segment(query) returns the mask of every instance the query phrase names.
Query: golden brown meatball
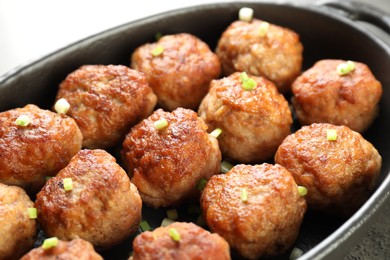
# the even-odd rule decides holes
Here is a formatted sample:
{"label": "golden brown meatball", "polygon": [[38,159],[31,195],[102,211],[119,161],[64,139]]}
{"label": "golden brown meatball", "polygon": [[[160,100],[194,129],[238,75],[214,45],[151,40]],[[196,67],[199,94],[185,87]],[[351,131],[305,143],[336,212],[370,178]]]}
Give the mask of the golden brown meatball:
{"label": "golden brown meatball", "polygon": [[57,100],[63,98],[67,100],[70,105],[70,110],[66,113],[75,119],[81,130],[84,138],[83,143],[83,147],[90,148],[109,148],[121,142],[130,128],[144,118],[151,114],[158,99],[150,87],[145,76],[141,73],[121,65],[85,65],[68,75],[65,80],[61,83],[57,96]]}
{"label": "golden brown meatball", "polygon": [[59,240],[58,243],[55,247],[48,249],[44,249],[41,247],[36,248],[32,250],[21,258],[21,260],[104,260],[98,253],[96,253],[92,245],[87,241],[80,239],[75,239],[71,241],[63,241]]}
{"label": "golden brown meatball", "polygon": [[[221,72],[220,63],[218,57],[209,49],[208,45],[195,36],[184,33],[164,36],[156,43],[145,44],[136,49],[131,58],[131,67],[145,73],[151,86],[158,97],[158,104],[163,108],[171,111],[179,107],[196,109],[204,96],[206,95],[210,81],[218,77]],[[161,53],[158,52],[159,48]]]}
{"label": "golden brown meatball", "polygon": [[[164,227],[160,227],[152,231],[144,232],[137,236],[133,241],[133,253],[132,260],[153,259],[199,259],[213,259],[224,260],[230,259],[230,252],[228,243],[221,237],[217,234],[213,234],[192,223],[176,222]],[[174,230],[179,234],[177,239],[169,234]]]}
{"label": "golden brown meatball", "polygon": [[24,190],[20,187],[4,185],[0,183],[0,255],[0,259],[6,260],[9,259],[17,259],[32,248],[37,234],[37,226],[36,219],[30,219],[28,211],[28,208],[33,208],[34,204]]}
{"label": "golden brown meatball", "polygon": [[337,71],[338,65],[347,61],[339,60],[321,60],[316,63],[295,80],[292,86],[293,96],[292,103],[294,107],[299,121],[304,125],[308,125],[312,123],[329,123],[337,125],[345,125],[355,131],[362,132],[369,127],[377,115],[378,111],[378,104],[382,94],[382,87],[380,82],[376,80],[367,65],[354,61],[355,67],[353,71],[345,75],[339,75]]}
{"label": "golden brown meatball", "polygon": [[[16,185],[24,188],[27,192],[32,194],[38,192],[40,188],[44,185],[46,176],[53,176],[61,169],[66,166],[72,157],[81,149],[82,139],[82,135],[76,123],[72,118],[54,113],[50,111],[41,109],[34,105],[27,105],[27,106],[10,110],[0,113],[0,182],[11,185]],[[28,117],[31,122],[26,126],[20,126],[15,121],[22,115]]]}
{"label": "golden brown meatball", "polygon": [[[310,208],[335,215],[348,216],[356,211],[365,201],[374,187],[381,168],[381,157],[376,149],[358,133],[345,126],[339,126],[323,123],[303,127],[295,133],[287,137],[279,148],[275,156],[275,162],[287,168],[293,175],[298,184],[306,187],[308,191],[306,198]],[[337,140],[328,140],[327,136],[328,130],[336,130]]]}
{"label": "golden brown meatball", "polygon": [[286,136],[290,134],[290,127],[292,123],[292,117],[289,109],[288,104],[283,95],[279,94],[274,84],[262,77],[252,77],[257,83],[257,87],[252,90],[247,90],[243,89],[243,83],[240,78],[241,74],[237,72],[227,77],[212,81],[209,92],[203,100],[198,111],[200,117],[203,118],[211,130],[218,128],[222,129],[222,133],[218,140],[222,153],[228,160],[242,162],[240,163],[260,162],[272,158],[277,148]]}
{"label": "golden brown meatball", "polygon": [[210,229],[220,235],[228,241],[229,245],[245,258],[254,259],[282,254],[293,244],[297,237],[306,208],[305,199],[299,194],[297,185],[289,171],[279,165],[263,164],[259,165],[238,165],[234,167],[226,174],[213,176],[206,185],[201,197],[201,205],[204,217]]}
{"label": "golden brown meatball", "polygon": [[[197,183],[203,178],[208,180],[212,175],[220,173],[221,155],[216,138],[206,133],[207,127],[203,120],[192,110],[182,108],[178,108],[172,112],[166,112],[160,109],[156,111],[149,117],[133,128],[124,141],[122,154],[128,167],[132,182],[136,185],[141,195],[143,202],[155,208],[178,205],[186,201],[190,201],[198,197],[199,193],[196,188]],[[165,128],[159,129],[155,128],[155,122],[164,119],[166,120],[168,124]]]}
{"label": "golden brown meatball", "polygon": [[[103,150],[81,150],[70,162],[67,166],[54,177],[49,180],[38,194],[35,204],[38,211],[38,219],[45,234],[50,237],[55,236],[63,240],[71,240],[77,238],[81,238],[90,242],[99,249],[106,249],[118,244],[128,237],[137,230],[141,215],[142,202],[137,190],[123,169],[116,163],[115,158]],[[65,178],[71,178],[74,189],[67,191],[64,186]]]}
{"label": "golden brown meatball", "polygon": [[250,22],[238,21],[233,22],[223,33],[217,45],[216,52],[221,62],[223,75],[227,76],[236,71],[245,71],[253,75],[263,76],[274,82],[279,91],[283,93],[288,92],[291,88],[291,84],[294,80],[301,72],[303,47],[300,41],[298,34],[289,29],[272,24],[271,23],[263,36],[261,27],[266,23],[263,21],[254,19]]}

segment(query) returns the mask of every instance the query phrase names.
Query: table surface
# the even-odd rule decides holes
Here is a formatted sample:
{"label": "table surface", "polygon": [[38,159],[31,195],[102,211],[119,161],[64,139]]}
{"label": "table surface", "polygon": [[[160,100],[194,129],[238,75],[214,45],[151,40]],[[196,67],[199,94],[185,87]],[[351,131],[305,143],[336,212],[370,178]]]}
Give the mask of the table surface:
{"label": "table surface", "polygon": [[[76,41],[124,23],[169,10],[206,3],[217,2],[209,0],[170,0],[158,1],[144,0],[135,2],[130,0],[124,1],[112,0],[108,1],[86,0],[81,1],[77,0],[60,1],[44,0],[31,1],[27,0],[0,0],[0,75],[18,66],[29,62],[52,52]],[[355,247],[351,249],[351,253],[345,258],[349,260],[356,259],[390,259],[390,204],[389,200],[383,210],[367,233]],[[390,14],[390,0],[358,0],[380,8]],[[294,0],[289,2],[306,3],[310,0]]]}

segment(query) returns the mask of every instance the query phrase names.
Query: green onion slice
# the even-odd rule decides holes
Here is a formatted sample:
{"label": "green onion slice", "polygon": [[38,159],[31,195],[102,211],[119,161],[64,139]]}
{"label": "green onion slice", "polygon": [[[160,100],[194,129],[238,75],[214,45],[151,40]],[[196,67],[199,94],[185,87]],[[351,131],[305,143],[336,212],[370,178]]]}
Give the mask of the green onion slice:
{"label": "green onion slice", "polygon": [[216,138],[218,138],[221,133],[222,133],[222,129],[218,128],[214,129],[210,134],[212,136]]}
{"label": "green onion slice", "polygon": [[166,218],[164,218],[161,224],[161,227],[165,227],[175,222],[176,221]]}
{"label": "green onion slice", "polygon": [[57,246],[59,241],[57,237],[53,237],[45,239],[42,245],[42,248],[45,250],[52,248]]}
{"label": "green onion slice", "polygon": [[28,208],[27,211],[28,209],[28,214],[30,219],[36,219],[37,217],[37,209],[35,208]]}
{"label": "green onion slice", "polygon": [[248,198],[248,193],[246,188],[242,188],[241,191],[241,201],[243,202],[247,202]]}
{"label": "green onion slice", "polygon": [[306,187],[302,186],[298,186],[298,192],[300,196],[305,196],[307,193],[308,192]]}
{"label": "green onion slice", "polygon": [[289,259],[291,260],[295,260],[302,256],[303,254],[303,250],[302,250],[299,248],[295,247],[291,252]]}
{"label": "green onion slice", "polygon": [[142,231],[149,231],[151,228],[149,224],[146,220],[142,220],[140,223],[140,227]]}
{"label": "green onion slice", "polygon": [[348,61],[344,63],[340,63],[337,67],[337,73],[342,76],[347,74],[351,72],[355,69],[355,63],[352,61]]}
{"label": "green onion slice", "polygon": [[70,105],[66,99],[62,98],[60,99],[55,103],[54,108],[57,113],[62,114],[66,114],[70,108]]}
{"label": "green onion slice", "polygon": [[168,231],[170,236],[172,239],[172,240],[177,242],[180,241],[181,237],[179,232],[174,228],[170,228]]}
{"label": "green onion slice", "polygon": [[230,171],[234,166],[230,163],[226,161],[222,161],[221,166],[221,171],[222,173],[226,173]]}
{"label": "green onion slice", "polygon": [[154,127],[158,130],[160,130],[168,126],[168,121],[164,118],[161,119],[154,122]]}
{"label": "green onion slice", "polygon": [[242,7],[239,11],[238,17],[239,15],[239,20],[246,22],[250,22],[253,18],[254,10],[251,8],[246,7]]}
{"label": "green onion slice", "polygon": [[160,32],[157,32],[155,35],[155,40],[157,41],[164,35]]}
{"label": "green onion slice", "polygon": [[63,181],[64,190],[67,191],[71,191],[73,188],[73,183],[71,178],[64,178]]}
{"label": "green onion slice", "polygon": [[31,122],[31,118],[29,116],[25,115],[20,115],[15,121],[16,124],[20,126],[24,126],[22,127],[28,126]]}
{"label": "green onion slice", "polygon": [[178,213],[176,209],[170,209],[172,210],[167,210],[166,212],[168,219],[174,220],[178,219]]}
{"label": "green onion slice", "polygon": [[164,48],[161,46],[157,46],[151,51],[153,52],[151,52],[154,57],[155,55],[155,57],[160,55],[164,52]]}
{"label": "green onion slice", "polygon": [[332,141],[336,141],[337,139],[337,130],[332,129],[328,129],[327,132],[327,140]]}
{"label": "green onion slice", "polygon": [[203,178],[201,179],[200,179],[196,186],[196,187],[199,191],[203,191],[203,190],[205,187],[207,183],[207,180]]}
{"label": "green onion slice", "polygon": [[257,83],[254,79],[249,77],[246,72],[242,72],[240,75],[240,78],[242,82],[242,88],[245,90],[252,90],[256,88],[257,87]]}
{"label": "green onion slice", "polygon": [[266,36],[267,33],[270,25],[268,22],[263,22],[260,24],[259,31],[259,35],[262,37]]}

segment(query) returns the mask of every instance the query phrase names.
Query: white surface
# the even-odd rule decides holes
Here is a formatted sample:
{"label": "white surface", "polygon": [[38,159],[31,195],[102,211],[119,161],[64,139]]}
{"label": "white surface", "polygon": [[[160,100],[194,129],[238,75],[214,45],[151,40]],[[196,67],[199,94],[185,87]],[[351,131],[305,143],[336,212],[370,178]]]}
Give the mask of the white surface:
{"label": "white surface", "polygon": [[[69,0],[65,1],[47,0],[0,0],[0,75],[18,66],[43,56],[76,41],[121,24],[147,16],[174,9],[206,3],[216,2],[219,0],[112,0],[108,1],[90,0]],[[390,11],[390,0],[360,0],[375,5],[386,5]],[[303,2],[306,0],[292,0],[296,2]]]}

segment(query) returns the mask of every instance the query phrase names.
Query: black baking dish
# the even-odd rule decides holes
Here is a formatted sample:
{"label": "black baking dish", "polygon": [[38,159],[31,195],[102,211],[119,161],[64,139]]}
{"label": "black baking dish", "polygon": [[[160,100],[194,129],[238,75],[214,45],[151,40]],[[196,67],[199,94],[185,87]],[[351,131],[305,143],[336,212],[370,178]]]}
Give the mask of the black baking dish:
{"label": "black baking dish", "polygon": [[[250,1],[209,4],[171,11],[119,26],[75,43],[38,60],[18,68],[0,77],[0,111],[23,106],[29,103],[33,103],[48,109],[52,106],[59,83],[72,71],[85,64],[118,64],[129,65],[131,52],[142,43],[154,41],[155,33],[169,34],[183,32],[194,34],[209,44],[213,49],[222,32],[233,20],[237,19],[238,10],[245,6],[253,8],[256,17],[294,30],[300,35],[304,48],[304,69],[310,67],[315,61],[325,58],[350,59],[366,63],[383,86],[383,95],[380,105],[380,114],[372,126],[364,135],[379,151],[383,159],[382,170],[378,186],[368,201],[348,220],[323,216],[309,212],[305,218],[300,235],[295,246],[303,250],[304,254],[300,259],[339,259],[347,254],[372,223],[388,199],[390,191],[390,140],[387,136],[390,131],[390,47],[376,35],[347,17],[358,18],[374,23],[385,31],[390,32],[390,17],[375,9],[362,5],[355,5],[347,1],[340,4],[333,2],[320,6],[314,5],[304,6],[285,3],[255,2]],[[108,259],[127,259],[131,249],[131,238],[124,244],[101,254]],[[159,225],[165,211],[158,212],[145,208],[143,212],[145,218],[151,215],[150,222],[153,226]],[[281,258],[288,258],[287,254]]]}

